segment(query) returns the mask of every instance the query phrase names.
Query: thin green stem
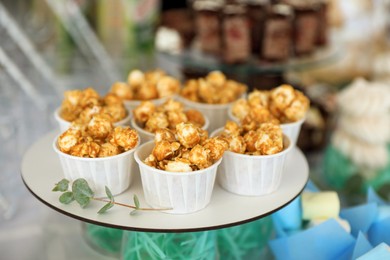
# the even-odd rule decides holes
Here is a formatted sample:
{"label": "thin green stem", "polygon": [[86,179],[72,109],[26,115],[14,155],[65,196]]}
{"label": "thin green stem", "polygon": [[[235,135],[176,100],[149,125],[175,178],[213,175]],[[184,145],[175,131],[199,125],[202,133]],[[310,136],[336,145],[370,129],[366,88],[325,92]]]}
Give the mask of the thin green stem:
{"label": "thin green stem", "polygon": [[157,211],[168,210],[172,210],[172,208],[158,208],[160,209],[152,208],[138,208],[132,205],[125,204],[117,202],[115,202],[105,199],[100,198],[96,198],[92,197],[91,199],[103,202],[110,203],[110,202],[116,205],[121,206],[138,210],[149,211]]}

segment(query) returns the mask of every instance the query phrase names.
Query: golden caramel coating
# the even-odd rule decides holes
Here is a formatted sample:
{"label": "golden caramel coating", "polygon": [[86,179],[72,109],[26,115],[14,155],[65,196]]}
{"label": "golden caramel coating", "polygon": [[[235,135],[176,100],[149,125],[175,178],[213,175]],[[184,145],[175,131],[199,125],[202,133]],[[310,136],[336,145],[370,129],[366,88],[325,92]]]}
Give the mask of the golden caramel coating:
{"label": "golden caramel coating", "polygon": [[145,78],[147,82],[149,82],[154,85],[158,85],[157,84],[161,79],[162,77],[166,75],[166,74],[163,70],[159,69],[154,69],[156,70],[152,70],[145,73]]}
{"label": "golden caramel coating", "polygon": [[216,161],[220,159],[223,155],[225,151],[229,148],[229,145],[227,141],[223,138],[218,137],[214,137],[206,140],[203,145],[204,148],[209,150],[210,152],[209,157],[210,155],[211,160]]}
{"label": "golden caramel coating", "polygon": [[127,111],[123,104],[122,103],[120,104],[115,104],[108,106],[104,106],[101,111],[102,113],[109,114],[111,117],[111,122],[116,122],[120,121],[126,117],[127,115]]}
{"label": "golden caramel coating", "polygon": [[88,107],[83,110],[79,115],[78,118],[73,120],[74,121],[79,124],[88,124],[91,120],[93,116],[101,113],[102,111],[102,107],[100,106],[94,106],[92,107]]}
{"label": "golden caramel coating", "polygon": [[147,165],[152,167],[157,168],[157,161],[156,157],[152,154],[150,154],[144,161]]}
{"label": "golden caramel coating", "polygon": [[88,124],[88,133],[93,137],[98,139],[102,139],[106,138],[113,129],[113,126],[111,122],[110,116],[107,114],[98,114],[93,116],[91,121]]}
{"label": "golden caramel coating", "polygon": [[127,82],[131,87],[136,89],[137,88],[141,86],[145,81],[145,76],[143,72],[139,70],[131,70],[128,76]]}
{"label": "golden caramel coating", "polygon": [[296,97],[292,102],[289,107],[285,109],[284,114],[288,122],[294,122],[299,120],[305,117],[306,111],[309,109],[310,103],[309,99],[301,92],[296,90],[295,93],[296,93]]}
{"label": "golden caramel coating", "polygon": [[105,143],[104,143],[100,146],[100,150],[98,154],[98,157],[107,157],[117,155],[121,153],[122,152],[120,148],[121,147],[119,147],[108,142]]}
{"label": "golden caramel coating", "polygon": [[190,109],[186,111],[185,110],[185,114],[187,118],[188,122],[189,122],[195,125],[200,127],[204,126],[206,122],[204,117],[202,113],[199,111],[194,109]]}
{"label": "golden caramel coating", "polygon": [[270,95],[271,101],[278,109],[283,110],[287,108],[291,103],[295,97],[295,91],[293,87],[289,85],[285,84],[271,90],[271,94]]}
{"label": "golden caramel coating", "polygon": [[241,98],[234,102],[231,109],[232,115],[241,120],[246,117],[249,113],[250,109],[250,107],[246,99]]}
{"label": "golden caramel coating", "polygon": [[81,101],[82,95],[83,95],[81,90],[69,90],[64,92],[64,101],[68,101],[71,106],[76,106],[80,104],[80,99]]}
{"label": "golden caramel coating", "polygon": [[269,104],[270,95],[269,91],[265,91],[255,90],[248,94],[248,105],[252,107],[256,107],[258,106],[264,108],[268,108]]}
{"label": "golden caramel coating", "polygon": [[188,122],[188,121],[187,117],[185,113],[180,111],[168,111],[167,114],[167,116],[169,124],[169,128],[171,129],[175,129],[177,124],[184,123]]}
{"label": "golden caramel coating", "polygon": [[206,77],[207,82],[217,87],[223,87],[226,81],[227,80],[225,75],[222,72],[218,71],[211,71]]}
{"label": "golden caramel coating", "polygon": [[162,76],[157,83],[157,90],[159,97],[166,97],[171,96],[179,92],[180,88],[180,82],[176,79],[170,76],[164,75],[166,76]]}
{"label": "golden caramel coating", "polygon": [[258,127],[258,124],[248,115],[241,121],[241,125],[244,133],[251,131],[255,131]]}
{"label": "golden caramel coating", "polygon": [[100,149],[100,145],[92,141],[88,142],[81,143],[76,145],[71,148],[69,154],[73,156],[81,157],[94,158],[98,157],[98,156]]}
{"label": "golden caramel coating", "polygon": [[158,98],[158,94],[156,86],[148,82],[146,82],[140,87],[136,93],[135,98],[138,100],[147,100],[156,99]]}
{"label": "golden caramel coating", "polygon": [[115,82],[111,87],[110,92],[116,95],[122,99],[123,100],[131,100],[134,98],[134,94],[132,89],[127,83],[123,82]]}
{"label": "golden caramel coating", "polygon": [[99,103],[100,96],[99,95],[93,88],[87,88],[82,91],[81,99],[80,97],[79,103],[81,107],[84,107],[98,105]]}
{"label": "golden caramel coating", "polygon": [[176,142],[170,142],[163,140],[163,141],[156,143],[152,153],[158,161],[166,160],[169,159],[173,158],[176,152],[180,147],[180,143]]}
{"label": "golden caramel coating", "polygon": [[154,112],[149,118],[145,124],[145,130],[154,133],[157,129],[162,128],[167,128],[169,127],[169,123],[168,118],[166,114],[162,112]]}
{"label": "golden caramel coating", "polygon": [[279,123],[279,122],[270,112],[267,108],[265,108],[257,106],[258,107],[252,107],[248,115],[250,118],[258,124],[260,124],[268,122]]}
{"label": "golden caramel coating", "polygon": [[59,136],[57,143],[59,148],[62,152],[69,152],[73,146],[77,145],[79,143],[79,139],[80,139],[82,135],[82,131],[76,128],[70,127],[72,128],[70,128]]}
{"label": "golden caramel coating", "polygon": [[283,138],[282,131],[279,125],[277,125],[270,123],[266,123],[261,125],[258,131],[259,135],[260,135],[258,139],[255,144],[256,150],[261,152],[261,154],[265,155],[269,155],[277,153],[283,150]]}
{"label": "golden caramel coating", "polygon": [[176,131],[177,137],[179,141],[184,147],[191,148],[198,144],[201,141],[200,128],[192,124],[185,123],[181,123],[176,126]]}
{"label": "golden caramel coating", "polygon": [[175,160],[173,161],[168,161],[166,165],[165,166],[165,170],[171,172],[189,172],[193,171],[191,167],[191,162],[188,160],[181,158],[175,158]]}
{"label": "golden caramel coating", "polygon": [[145,102],[141,102],[141,104],[134,109],[133,112],[134,117],[137,122],[144,124],[156,110],[156,107],[152,102],[148,101],[143,101]]}
{"label": "golden caramel coating", "polygon": [[260,133],[258,131],[254,131],[252,130],[248,132],[243,136],[246,146],[246,151],[252,153],[257,151],[256,147],[255,145],[257,141],[260,137]]}
{"label": "golden caramel coating", "polygon": [[201,129],[203,128],[198,128],[198,130],[200,137],[200,142],[198,143],[202,144],[209,138],[207,130]]}
{"label": "golden caramel coating", "polygon": [[103,103],[108,106],[115,105],[123,105],[123,102],[121,98],[117,95],[113,93],[109,93],[104,96],[103,99]]}
{"label": "golden caramel coating", "polygon": [[209,150],[202,146],[198,144],[191,149],[189,153],[189,160],[192,164],[196,165],[199,169],[203,169],[209,167],[211,164],[212,166],[213,161],[210,157],[210,150]]}
{"label": "golden caramel coating", "polygon": [[244,154],[246,150],[246,144],[244,138],[241,136],[229,136],[225,139],[228,141],[229,145],[229,151],[237,153]]}
{"label": "golden caramel coating", "polygon": [[110,136],[109,142],[114,145],[119,146],[125,150],[126,151],[130,150],[136,147],[139,141],[139,138],[137,132],[129,127],[115,127],[113,132],[111,132],[109,138]]}
{"label": "golden caramel coating", "polygon": [[225,75],[218,71],[210,72],[205,78],[199,78],[196,80],[188,80],[181,90],[180,95],[192,101],[210,104],[224,104],[232,102],[236,100],[244,94],[247,88],[246,85],[237,82],[232,80],[227,80]]}
{"label": "golden caramel coating", "polygon": [[167,111],[165,112],[174,111],[183,111],[184,107],[182,103],[174,100],[173,99],[169,99],[163,103],[158,109],[161,111]]}
{"label": "golden caramel coating", "polygon": [[228,120],[225,124],[224,131],[223,130],[224,135],[233,136],[237,136],[241,134],[242,130],[238,124],[236,122]]}
{"label": "golden caramel coating", "polygon": [[175,142],[176,140],[175,134],[170,130],[166,128],[161,128],[156,130],[154,138],[155,143],[156,143],[160,142],[164,140],[170,142]]}

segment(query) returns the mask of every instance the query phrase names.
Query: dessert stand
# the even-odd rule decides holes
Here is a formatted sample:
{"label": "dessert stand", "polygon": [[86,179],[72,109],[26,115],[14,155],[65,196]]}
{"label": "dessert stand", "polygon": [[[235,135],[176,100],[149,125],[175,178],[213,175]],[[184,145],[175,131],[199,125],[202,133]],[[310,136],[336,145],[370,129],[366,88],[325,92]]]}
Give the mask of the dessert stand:
{"label": "dessert stand", "polygon": [[[116,206],[105,214],[96,214],[103,205],[99,202],[92,202],[87,208],[83,209],[76,203],[65,205],[61,204],[58,199],[60,194],[51,191],[55,184],[63,178],[62,171],[59,160],[52,149],[52,144],[57,132],[51,132],[32,145],[23,158],[21,168],[23,181],[31,193],[39,200],[56,211],[79,220],[99,225],[127,230],[151,232],[185,232],[211,230],[233,226],[249,222],[266,216],[285,206],[301,193],[309,177],[309,171],[307,162],[303,154],[298,148],[294,148],[287,158],[285,170],[279,189],[271,194],[259,197],[248,197],[236,195],[223,190],[217,183],[214,188],[210,204],[204,209],[194,213],[185,215],[175,215],[159,212],[141,212],[134,216],[129,216],[129,209]],[[132,198],[135,193],[143,206],[148,206],[145,202],[138,172],[132,171],[135,175],[134,181],[126,192],[115,197],[116,202],[128,203],[132,204]]]}

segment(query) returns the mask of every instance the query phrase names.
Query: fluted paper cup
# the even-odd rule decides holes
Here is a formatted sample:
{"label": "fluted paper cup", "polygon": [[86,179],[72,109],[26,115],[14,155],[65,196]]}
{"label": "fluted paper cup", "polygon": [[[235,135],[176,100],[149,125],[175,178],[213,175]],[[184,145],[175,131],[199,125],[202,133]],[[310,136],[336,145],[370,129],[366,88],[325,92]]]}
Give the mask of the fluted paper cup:
{"label": "fluted paper cup", "polygon": [[[280,184],[284,168],[286,157],[293,147],[290,142],[287,136],[283,134],[283,150],[277,154],[269,155],[250,155],[240,154],[228,151],[224,153],[221,164],[218,168],[218,182],[225,190],[239,195],[250,196],[260,196],[272,193],[277,190]],[[217,136],[224,130],[221,128],[212,133],[212,137]]]}
{"label": "fluted paper cup", "polygon": [[230,108],[234,102],[229,103],[225,104],[208,104],[196,102],[187,99],[178,95],[177,99],[185,105],[186,107],[195,109],[199,111],[205,116],[209,119],[210,123],[208,130],[209,131],[211,132],[225,125],[226,122],[228,118],[228,112]]}
{"label": "fluted paper cup", "polygon": [[[284,134],[289,137],[290,141],[293,145],[296,145],[298,138],[300,133],[301,127],[305,120],[305,118],[304,118],[300,120],[299,121],[290,123],[286,123],[280,124],[281,129]],[[228,116],[229,120],[236,122],[236,123],[240,124],[240,120],[235,116],[233,115],[231,107],[228,112]]]}
{"label": "fluted paper cup", "polygon": [[139,166],[142,184],[146,202],[153,208],[170,208],[171,210],[162,211],[171,214],[185,214],[195,212],[204,208],[209,204],[214,186],[217,169],[217,166],[221,163],[221,159],[216,162],[211,166],[205,169],[191,172],[170,172],[157,169],[149,166],[144,163],[145,158],[151,153],[155,142],[151,141],[140,146],[136,151],[134,155],[135,159]]}
{"label": "fluted paper cup", "polygon": [[136,167],[134,159],[134,153],[140,142],[139,140],[136,147],[123,153],[113,156],[98,158],[85,158],[69,155],[59,150],[57,142],[58,138],[57,136],[53,143],[53,149],[58,154],[64,175],[66,179],[73,181],[79,178],[83,178],[87,180],[96,197],[106,197],[105,186],[107,186],[111,191],[113,195],[117,195],[123,192],[131,185],[132,177],[135,172]]}
{"label": "fluted paper cup", "polygon": [[[67,121],[60,116],[60,108],[57,108],[54,113],[54,116],[59,126],[61,132],[65,132],[71,126],[72,122]],[[127,116],[123,119],[112,124],[115,126],[130,126],[131,116],[130,110],[126,109],[127,111]]]}
{"label": "fluted paper cup", "polygon": [[[131,125],[138,133],[141,139],[141,143],[145,143],[154,140],[154,136],[155,134],[148,131],[147,131],[138,125],[138,124],[133,117],[131,120]],[[205,124],[201,127],[203,130],[208,130],[209,125],[209,121],[206,116],[204,116],[205,120]]]}

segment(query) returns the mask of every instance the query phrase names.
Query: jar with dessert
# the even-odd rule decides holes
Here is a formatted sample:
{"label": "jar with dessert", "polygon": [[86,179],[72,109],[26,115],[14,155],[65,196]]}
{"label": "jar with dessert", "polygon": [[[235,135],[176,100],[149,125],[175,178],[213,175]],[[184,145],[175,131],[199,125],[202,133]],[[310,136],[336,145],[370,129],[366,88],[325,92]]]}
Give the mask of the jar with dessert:
{"label": "jar with dessert", "polygon": [[247,16],[246,7],[240,4],[228,4],[223,8],[222,33],[222,40],[223,52],[222,59],[227,63],[231,64],[244,62],[250,57],[251,51],[251,43],[250,36],[249,19]]}
{"label": "jar with dessert", "polygon": [[219,55],[221,50],[221,10],[224,2],[220,1],[199,0],[194,2],[193,7],[195,19],[195,23],[197,32],[196,32],[199,44],[200,50],[204,52]]}
{"label": "jar with dessert", "polygon": [[292,24],[293,18],[293,9],[288,5],[282,4],[272,5],[267,14],[264,24],[264,34],[263,38],[261,42],[260,51],[260,59],[265,61],[276,62],[282,62],[287,60],[291,56],[292,34],[293,28]]}

